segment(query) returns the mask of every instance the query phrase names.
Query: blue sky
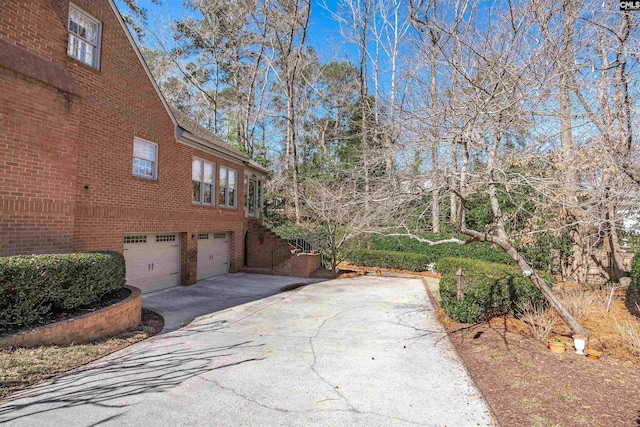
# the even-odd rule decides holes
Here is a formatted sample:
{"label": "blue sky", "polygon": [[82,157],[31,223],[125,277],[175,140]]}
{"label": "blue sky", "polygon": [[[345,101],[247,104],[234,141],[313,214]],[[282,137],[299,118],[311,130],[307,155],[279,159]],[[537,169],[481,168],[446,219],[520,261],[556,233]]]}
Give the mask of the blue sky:
{"label": "blue sky", "polygon": [[[308,44],[313,47],[320,56],[321,60],[325,61],[344,59],[348,57],[352,58],[355,52],[353,47],[345,45],[340,34],[340,28],[337,22],[330,18],[329,14],[317,0],[312,0],[312,7],[310,23],[308,34]],[[151,0],[138,0],[138,4],[147,10],[149,17],[149,25],[153,27],[156,23],[169,21],[174,22],[184,17],[187,12],[183,6],[183,1],[179,0],[164,0],[160,6],[153,4]],[[126,13],[127,7],[123,4],[122,0],[115,0],[117,5],[121,12]],[[332,10],[336,9],[336,0],[327,0],[327,4]]]}

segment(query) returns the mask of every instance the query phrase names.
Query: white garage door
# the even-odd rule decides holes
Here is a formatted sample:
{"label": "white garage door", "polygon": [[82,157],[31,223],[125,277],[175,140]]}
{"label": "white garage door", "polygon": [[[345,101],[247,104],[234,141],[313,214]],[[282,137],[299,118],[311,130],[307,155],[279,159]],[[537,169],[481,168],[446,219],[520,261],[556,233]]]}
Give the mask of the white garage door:
{"label": "white garage door", "polygon": [[228,273],[229,269],[229,244],[228,233],[199,233],[198,238],[197,277],[197,280],[200,280],[219,275]]}
{"label": "white garage door", "polygon": [[124,255],[126,263],[126,280],[127,284],[141,289],[143,293],[151,292],[178,285],[180,278],[180,262],[180,243],[178,234],[149,234],[147,235],[130,235],[124,237]]}

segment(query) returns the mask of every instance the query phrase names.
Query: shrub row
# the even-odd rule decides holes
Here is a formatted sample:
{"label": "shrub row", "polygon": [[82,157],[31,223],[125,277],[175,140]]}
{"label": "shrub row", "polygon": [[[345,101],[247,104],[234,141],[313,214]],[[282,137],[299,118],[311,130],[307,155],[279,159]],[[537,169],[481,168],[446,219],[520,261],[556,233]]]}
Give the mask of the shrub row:
{"label": "shrub row", "polygon": [[[515,315],[519,314],[519,309],[528,301],[538,306],[544,303],[544,296],[528,277],[524,277],[520,269],[514,266],[469,259],[453,258],[443,258],[436,263],[435,269],[442,274],[440,285],[441,306],[449,317],[457,321],[465,323],[474,323],[507,314]],[[456,271],[461,268],[464,272],[464,285],[465,295],[462,301],[457,300],[457,282]],[[553,278],[547,274],[540,275],[547,281]]]}
{"label": "shrub row", "polygon": [[360,249],[350,252],[347,258],[350,263],[357,265],[375,267],[402,269],[412,271],[427,271],[431,262],[430,257],[420,254],[373,250],[368,250]]}
{"label": "shrub row", "polygon": [[[380,237],[376,236],[371,238],[371,244],[373,249],[378,250],[423,254],[429,258],[429,262],[433,263],[444,257],[469,258],[478,259],[491,262],[497,262],[511,264],[513,260],[501,250],[486,242],[479,242],[463,245],[452,243],[441,244],[432,246],[407,237]],[[424,236],[434,241],[452,237],[448,235],[431,234]],[[456,236],[463,240],[468,237],[462,236]]]}
{"label": "shrub row", "polygon": [[48,255],[16,256],[0,258],[0,330],[12,329],[32,325],[57,311],[71,309],[92,304],[98,301],[106,294],[124,286],[125,272],[125,261],[121,254],[114,252],[99,252],[93,253],[58,254]]}
{"label": "shrub row", "polygon": [[630,285],[632,289],[640,291],[640,253],[636,253],[633,258],[632,262],[631,275],[631,285]]}

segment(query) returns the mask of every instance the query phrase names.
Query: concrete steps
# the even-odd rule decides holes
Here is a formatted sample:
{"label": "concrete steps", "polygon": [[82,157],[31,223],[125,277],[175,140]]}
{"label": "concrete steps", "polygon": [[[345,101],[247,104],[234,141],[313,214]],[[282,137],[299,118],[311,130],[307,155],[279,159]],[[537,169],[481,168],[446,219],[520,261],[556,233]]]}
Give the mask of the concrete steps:
{"label": "concrete steps", "polygon": [[260,274],[271,275],[275,274],[273,270],[269,268],[253,267],[243,267],[240,271],[240,272],[252,274]]}

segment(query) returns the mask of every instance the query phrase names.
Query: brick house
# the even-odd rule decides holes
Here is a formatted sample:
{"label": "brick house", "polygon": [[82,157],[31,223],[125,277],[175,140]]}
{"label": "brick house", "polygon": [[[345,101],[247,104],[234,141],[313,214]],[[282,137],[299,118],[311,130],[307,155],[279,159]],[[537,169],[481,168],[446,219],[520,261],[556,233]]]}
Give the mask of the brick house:
{"label": "brick house", "polygon": [[[265,231],[260,222],[261,186],[267,171],[180,112],[167,105],[112,0],[0,0],[0,176],[0,255],[102,250],[114,250],[124,253],[127,264],[127,282],[147,292],[179,284],[188,285],[207,277],[240,270],[254,252],[265,253],[254,244]],[[281,244],[273,241],[270,250]]]}

